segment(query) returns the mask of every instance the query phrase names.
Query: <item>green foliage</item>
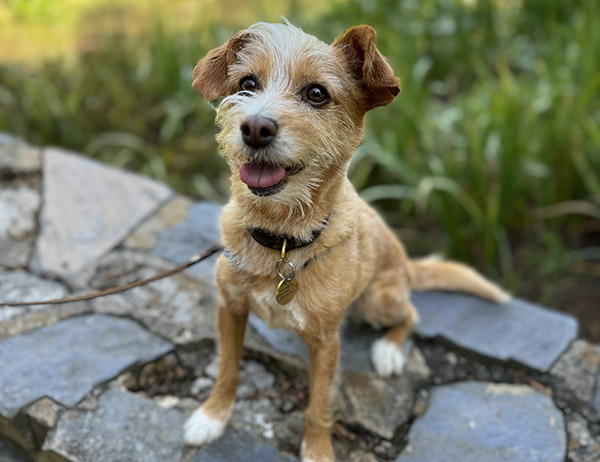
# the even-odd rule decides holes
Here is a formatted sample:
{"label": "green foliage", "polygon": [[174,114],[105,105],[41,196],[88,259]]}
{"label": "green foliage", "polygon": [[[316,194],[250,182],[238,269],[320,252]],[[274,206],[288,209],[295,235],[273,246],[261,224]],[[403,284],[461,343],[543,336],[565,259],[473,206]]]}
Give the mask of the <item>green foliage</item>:
{"label": "green foliage", "polygon": [[[461,2],[453,0],[391,1],[372,2],[353,0],[314,26],[310,32],[340,30],[350,23],[365,23],[376,27],[378,45],[402,78],[403,92],[393,105],[370,114],[368,134],[350,175],[366,199],[379,200],[390,221],[398,225],[407,222],[420,224],[425,228],[442,225],[448,237],[447,248],[449,255],[478,262],[488,270],[501,269],[507,283],[515,268],[511,249],[524,238],[531,240],[570,222],[581,223],[581,207],[560,207],[563,221],[543,222],[539,208],[578,199],[588,201],[585,216],[599,215],[600,129],[600,29],[596,26],[600,13],[600,4],[592,0],[572,2],[549,1],[513,2]],[[542,253],[555,250],[568,253],[556,240],[545,239],[535,246]]]}
{"label": "green foliage", "polygon": [[168,34],[159,26],[151,35],[135,38],[120,36],[110,37],[95,50],[82,54],[74,61],[63,60],[46,62],[33,69],[11,64],[0,66],[0,129],[19,135],[31,142],[43,145],[54,144],[81,151],[102,161],[148,174],[186,193],[222,200],[228,188],[221,179],[226,165],[218,156],[215,143],[214,112],[191,88],[191,73],[194,63],[208,50],[189,34]]}
{"label": "green foliage", "polygon": [[[595,0],[468,1],[448,0],[352,0],[335,5],[329,14],[303,26],[306,31],[329,41],[352,24],[366,23],[378,30],[377,44],[402,79],[403,92],[392,105],[369,114],[366,137],[351,166],[351,178],[367,200],[374,201],[393,225],[427,230],[435,228],[445,231],[420,247],[427,252],[444,248],[448,256],[471,261],[489,273],[498,272],[516,290],[533,264],[549,275],[586,253],[568,251],[562,229],[575,229],[589,219],[597,222],[600,215],[600,27],[600,4]],[[46,62],[33,69],[0,65],[0,130],[12,132],[41,145],[56,144],[84,152],[101,160],[153,175],[187,194],[221,200],[227,195],[226,167],[216,154],[212,109],[189,88],[192,65],[210,48],[224,42],[232,31],[219,26],[195,36],[188,31],[168,31],[159,26],[137,37],[117,36],[109,39],[71,61]],[[542,265],[540,256],[547,255],[554,261]],[[527,251],[519,251],[523,243],[532,243]]]}

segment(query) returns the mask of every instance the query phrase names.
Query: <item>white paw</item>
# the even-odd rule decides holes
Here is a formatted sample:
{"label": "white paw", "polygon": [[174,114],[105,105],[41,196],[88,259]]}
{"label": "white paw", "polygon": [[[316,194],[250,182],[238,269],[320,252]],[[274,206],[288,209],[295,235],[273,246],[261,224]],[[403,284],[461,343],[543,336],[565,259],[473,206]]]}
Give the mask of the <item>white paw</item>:
{"label": "white paw", "polygon": [[306,446],[306,442],[303,438],[300,449],[300,454],[301,462],[336,462],[330,457],[318,458],[316,459],[312,457],[306,457],[305,454]]}
{"label": "white paw", "polygon": [[372,347],[372,354],[371,356],[373,364],[378,375],[384,377],[389,377],[393,375],[399,375],[402,371],[406,363],[406,359],[401,348],[400,348],[394,343],[384,338],[381,338],[374,343]]}
{"label": "white paw", "polygon": [[303,439],[301,444],[300,451],[300,456],[303,461],[304,462],[304,454],[306,447],[306,443],[305,439]]}
{"label": "white paw", "polygon": [[304,462],[334,462],[332,458],[327,457],[327,458],[316,459],[312,458],[302,458],[301,461]]}
{"label": "white paw", "polygon": [[208,417],[201,408],[193,413],[185,423],[185,442],[189,445],[198,446],[209,443],[220,437],[224,432],[227,422]]}

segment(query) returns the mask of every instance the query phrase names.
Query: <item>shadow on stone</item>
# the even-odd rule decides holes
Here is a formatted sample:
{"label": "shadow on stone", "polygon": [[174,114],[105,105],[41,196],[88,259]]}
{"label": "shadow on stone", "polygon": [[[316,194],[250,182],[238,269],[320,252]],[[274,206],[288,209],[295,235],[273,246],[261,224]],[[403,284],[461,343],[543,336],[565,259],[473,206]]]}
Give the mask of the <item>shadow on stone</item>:
{"label": "shadow on stone", "polygon": [[199,451],[190,462],[298,462],[297,458],[289,454],[281,453],[273,446],[245,431],[240,429],[229,428],[224,435],[224,436]]}

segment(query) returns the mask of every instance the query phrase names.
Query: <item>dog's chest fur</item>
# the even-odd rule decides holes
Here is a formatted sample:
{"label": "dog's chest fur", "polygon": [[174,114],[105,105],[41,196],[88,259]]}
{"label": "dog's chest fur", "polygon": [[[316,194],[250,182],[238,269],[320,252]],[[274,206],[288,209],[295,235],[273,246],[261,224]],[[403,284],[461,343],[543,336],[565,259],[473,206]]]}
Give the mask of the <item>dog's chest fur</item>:
{"label": "dog's chest fur", "polygon": [[274,290],[264,290],[260,291],[251,289],[249,299],[251,311],[266,322],[270,328],[281,328],[294,331],[302,331],[305,327],[306,323],[306,319],[303,311],[295,299],[285,305],[280,305],[276,300]]}

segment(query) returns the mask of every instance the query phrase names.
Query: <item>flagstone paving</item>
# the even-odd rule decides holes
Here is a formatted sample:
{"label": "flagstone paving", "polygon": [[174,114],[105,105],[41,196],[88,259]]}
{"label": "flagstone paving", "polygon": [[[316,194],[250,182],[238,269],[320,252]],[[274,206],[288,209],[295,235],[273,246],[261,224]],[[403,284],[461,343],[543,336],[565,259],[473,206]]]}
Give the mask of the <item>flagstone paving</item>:
{"label": "flagstone paving", "polygon": [[0,462],[30,462],[30,460],[24,456],[15,452],[13,448],[9,447],[7,443],[0,440]]}
{"label": "flagstone paving", "polygon": [[[0,307],[0,462],[297,462],[303,431],[302,416],[308,402],[307,349],[299,336],[269,328],[261,319],[251,315],[246,335],[240,385],[230,427],[222,438],[203,448],[185,447],[182,428],[185,419],[208,395],[216,377],[216,294],[213,257],[199,266],[165,280],[121,294],[86,302],[18,308]],[[340,372],[334,403],[336,422],[332,433],[338,462],[534,462],[600,462],[600,347],[578,339],[576,319],[518,299],[503,307],[461,294],[427,292],[412,295],[422,319],[406,349],[407,365],[401,377],[386,379],[375,376],[370,358],[370,345],[383,333],[348,320],[342,328]],[[182,262],[219,240],[219,205],[177,196],[163,184],[57,149],[39,148],[0,133],[0,302],[51,298],[103,289],[153,275]]]}
{"label": "flagstone paving", "polygon": [[[159,232],[157,244],[151,251],[151,253],[173,263],[179,263],[185,261],[195,254],[212,246],[220,237],[220,226],[219,219],[221,210],[220,206],[205,201],[201,201],[189,206],[185,219],[175,226],[164,229]],[[213,279],[216,257],[214,256],[209,259],[187,270],[189,273]]]}
{"label": "flagstone paving", "polygon": [[0,156],[0,175],[6,175],[11,176],[18,175],[39,173],[41,166],[41,148],[28,145],[17,139],[0,134],[0,143],[2,146],[2,156]]}
{"label": "flagstone paving", "polygon": [[21,268],[26,266],[33,248],[37,225],[36,220],[41,202],[40,193],[25,182],[18,182],[11,184],[0,181],[0,254],[2,258],[0,266],[8,269]]}
{"label": "flagstone paving", "polygon": [[[46,300],[64,297],[68,293],[67,289],[64,285],[57,281],[44,279],[22,270],[17,270],[0,273],[0,301],[7,302]],[[20,317],[29,312],[42,310],[48,308],[48,305],[36,305],[29,307],[5,307],[0,312],[0,322],[7,321],[18,316]]]}
{"label": "flagstone paving", "polygon": [[41,457],[54,461],[71,461],[86,462],[116,460],[128,461],[141,460],[156,462],[181,460],[183,453],[183,436],[180,429],[184,422],[183,416],[178,412],[158,406],[151,400],[132,393],[115,389],[109,389],[100,396],[94,409],[71,410],[62,414],[54,430],[43,444]]}
{"label": "flagstone paving", "polygon": [[478,382],[463,382],[433,389],[429,408],[422,417],[413,424],[408,435],[408,445],[396,462],[445,462],[451,460],[466,462],[496,461],[501,462],[528,461],[563,462],[566,450],[563,416],[549,397],[525,385],[513,385]]}
{"label": "flagstone paving", "polygon": [[27,333],[11,337],[0,342],[0,391],[0,416],[11,418],[27,405],[46,396],[65,406],[74,406],[97,385],[115,377],[123,370],[135,364],[144,364],[164,355],[173,348],[170,343],[143,329],[134,321],[103,315],[94,314],[76,317]]}
{"label": "flagstone paving", "polygon": [[551,311],[518,299],[513,300],[501,306],[473,296],[455,293],[451,294],[435,291],[423,293],[414,293],[412,299],[419,312],[420,321],[416,328],[418,335],[427,338],[443,338],[459,346],[490,357],[502,360],[511,360],[540,371],[547,371],[577,336],[578,325],[576,319],[569,315]]}
{"label": "flagstone paving", "polygon": [[[107,298],[99,298],[91,302],[97,312],[130,317],[137,320],[154,332],[175,343],[182,344],[215,338],[216,312],[216,293],[214,285],[203,280],[195,279],[185,272],[172,277]],[[97,272],[87,283],[94,289],[100,290],[129,282],[135,279],[142,279],[168,269],[173,266],[163,260],[142,253],[125,250],[112,252],[100,260]]]}
{"label": "flagstone paving", "polygon": [[66,275],[77,272],[112,248],[129,234],[132,229],[161,203],[172,195],[170,189],[149,179],[101,165],[96,162],[56,148],[43,150],[42,157],[44,181],[43,185],[44,205],[40,217],[41,229],[37,242],[34,262],[37,270],[57,275]]}
{"label": "flagstone paving", "polygon": [[294,462],[300,460],[290,454],[279,452],[274,446],[267,444],[262,440],[243,430],[237,429],[228,429],[223,438],[208,447],[201,449],[192,460],[192,462],[220,462],[228,460],[240,462]]}

